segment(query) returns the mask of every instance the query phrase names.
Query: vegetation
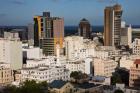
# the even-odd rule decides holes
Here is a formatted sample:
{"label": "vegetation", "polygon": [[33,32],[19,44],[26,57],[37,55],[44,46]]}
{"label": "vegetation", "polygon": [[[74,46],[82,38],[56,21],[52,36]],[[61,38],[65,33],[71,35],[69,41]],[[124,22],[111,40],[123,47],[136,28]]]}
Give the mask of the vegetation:
{"label": "vegetation", "polygon": [[111,80],[112,85],[115,85],[117,83],[122,83],[121,77],[120,77],[119,73],[115,73],[117,72],[113,73],[113,77],[112,75]]}
{"label": "vegetation", "polygon": [[75,72],[71,72],[70,77],[76,80],[84,79],[88,78],[88,75],[79,71],[73,71]]}
{"label": "vegetation", "polygon": [[129,84],[129,72],[125,69],[118,69],[114,72],[116,73],[113,73],[113,77],[112,75],[111,80],[112,85],[115,85],[117,83],[124,83],[127,87]]}
{"label": "vegetation", "polygon": [[121,90],[117,90],[113,93],[125,93]]}
{"label": "vegetation", "polygon": [[34,80],[30,81],[29,80],[25,81],[24,83],[22,83],[20,87],[12,86],[14,85],[8,86],[5,88],[3,93],[45,93],[43,89],[46,88],[47,88],[48,84],[47,86],[47,82],[36,83]]}

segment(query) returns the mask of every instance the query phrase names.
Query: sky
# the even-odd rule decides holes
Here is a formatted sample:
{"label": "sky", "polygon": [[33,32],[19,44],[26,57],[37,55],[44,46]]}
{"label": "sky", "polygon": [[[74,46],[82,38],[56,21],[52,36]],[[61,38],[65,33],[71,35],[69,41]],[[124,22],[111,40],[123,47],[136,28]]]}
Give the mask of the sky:
{"label": "sky", "polygon": [[63,17],[65,21],[65,25],[78,25],[80,20],[83,18],[84,18],[88,19],[93,26],[96,25],[103,25],[104,21],[104,9],[107,5],[108,6],[115,4],[116,2],[122,5],[123,11],[123,15],[122,19],[128,24],[136,25],[140,25],[140,0],[117,0],[119,1],[113,0],[0,0],[0,25],[13,25],[15,26],[26,25],[29,23],[33,23],[33,17],[36,15],[42,15],[42,12],[45,11],[50,11],[52,17],[53,16]]}

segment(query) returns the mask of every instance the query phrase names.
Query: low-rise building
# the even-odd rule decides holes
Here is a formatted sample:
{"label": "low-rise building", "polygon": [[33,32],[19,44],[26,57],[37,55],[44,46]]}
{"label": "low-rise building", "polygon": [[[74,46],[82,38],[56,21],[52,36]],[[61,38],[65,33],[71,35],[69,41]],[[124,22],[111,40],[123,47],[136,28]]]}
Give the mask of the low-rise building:
{"label": "low-rise building", "polygon": [[86,82],[82,83],[80,83],[72,84],[72,83],[60,80],[57,80],[53,81],[53,82],[49,84],[49,90],[53,93],[102,93],[101,86],[102,88],[102,85],[91,83]]}
{"label": "low-rise building", "polygon": [[140,55],[140,39],[137,38],[133,41],[132,46],[133,54],[138,55]]}
{"label": "low-rise building", "polygon": [[43,54],[42,49],[38,48],[40,47],[35,47],[29,46],[31,47],[26,46],[28,47],[23,47],[22,49],[24,58],[31,59],[38,59],[43,57]]}
{"label": "low-rise building", "polygon": [[29,68],[33,67],[44,66],[49,65],[53,66],[51,65],[56,65],[56,57],[54,56],[47,56],[47,57],[36,59],[28,59],[26,63],[26,66],[25,67]]}
{"label": "low-rise building", "polygon": [[129,83],[129,86],[132,87],[136,87],[140,88],[140,59],[136,59],[133,65],[130,69]]}
{"label": "low-rise building", "polygon": [[69,70],[62,66],[53,66],[55,67],[49,66],[40,66],[38,67],[24,68],[21,70],[21,76],[22,74],[21,79],[22,81],[29,80],[35,80],[37,82],[47,81],[48,83],[53,81],[54,80],[62,80],[66,81],[70,79],[70,75]]}
{"label": "low-rise building", "polygon": [[0,77],[0,85],[7,85],[12,83],[13,80],[14,82],[13,71],[10,67],[10,64],[0,63],[0,74],[1,72]]}
{"label": "low-rise building", "polygon": [[93,59],[91,58],[87,58],[83,60],[70,60],[66,61],[65,65],[68,70],[69,68],[70,73],[74,71],[82,71],[80,72],[85,73],[89,75],[90,74],[92,74],[92,63]]}
{"label": "low-rise building", "polygon": [[115,72],[115,68],[117,67],[118,63],[113,60],[109,59],[103,59],[95,58],[94,61],[94,75],[97,76],[102,76],[111,77],[113,72]]}
{"label": "low-rise building", "polygon": [[133,64],[135,60],[136,59],[134,59],[130,56],[122,56],[120,60],[120,66],[121,68],[125,68],[129,70],[130,70],[130,67],[134,65]]}
{"label": "low-rise building", "polygon": [[70,82],[59,80],[55,80],[49,84],[49,89],[51,93],[73,93],[73,88],[74,88],[72,84]]}

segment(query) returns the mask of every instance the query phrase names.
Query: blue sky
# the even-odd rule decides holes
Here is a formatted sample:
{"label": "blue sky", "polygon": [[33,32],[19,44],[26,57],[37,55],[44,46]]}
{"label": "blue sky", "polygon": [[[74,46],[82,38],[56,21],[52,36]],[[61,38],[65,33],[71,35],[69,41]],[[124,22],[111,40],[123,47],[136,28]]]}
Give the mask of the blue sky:
{"label": "blue sky", "polygon": [[[111,0],[0,0],[0,25],[26,25],[33,22],[33,16],[36,15],[42,15],[42,12],[45,11],[50,11],[52,16],[55,16],[64,17],[65,23],[65,25],[78,25],[79,21],[83,18],[87,18],[93,26],[94,25],[103,25],[104,19],[104,10],[105,6],[111,5],[114,3],[110,2]],[[123,20],[127,22],[127,24],[131,24],[140,25],[140,0],[118,0],[118,2],[122,5],[123,9]],[[114,0],[115,1],[117,0]]]}

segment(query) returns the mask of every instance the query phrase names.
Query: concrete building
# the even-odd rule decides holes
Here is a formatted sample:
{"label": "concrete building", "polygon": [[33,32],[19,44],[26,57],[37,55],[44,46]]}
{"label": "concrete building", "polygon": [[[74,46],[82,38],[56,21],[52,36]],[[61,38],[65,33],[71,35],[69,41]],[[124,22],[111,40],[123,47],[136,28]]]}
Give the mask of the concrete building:
{"label": "concrete building", "polygon": [[121,37],[120,44],[121,45],[128,45],[131,49],[132,39],[132,29],[131,24],[129,27],[125,27],[121,28],[121,35],[120,39]]}
{"label": "concrete building", "polygon": [[115,72],[115,68],[117,67],[117,63],[113,60],[109,59],[101,59],[95,58],[94,61],[94,76],[102,76],[111,77],[113,72]]}
{"label": "concrete building", "polygon": [[70,75],[69,70],[68,71],[65,67],[61,66],[53,66],[55,67],[51,66],[38,66],[40,67],[25,68],[24,67],[21,71],[21,75],[22,75],[21,77],[22,81],[29,80],[35,80],[37,82],[47,81],[49,83],[55,80],[62,80],[66,81],[70,79]]}
{"label": "concrete building", "polygon": [[65,65],[68,70],[69,68],[70,73],[74,71],[82,71],[80,72],[85,73],[89,75],[92,74],[92,68],[93,70],[92,65],[92,61],[94,61],[90,58],[86,58],[85,60],[72,60],[66,61]]}
{"label": "concrete building", "polygon": [[135,87],[136,89],[136,87],[139,88],[140,88],[140,59],[136,59],[133,65],[130,69],[129,83],[130,88],[131,87]]}
{"label": "concrete building", "polygon": [[26,47],[22,49],[23,52],[23,56],[28,59],[38,59],[43,57],[43,53],[42,49],[41,49],[38,47]]}
{"label": "concrete building", "polygon": [[80,59],[78,60],[83,59],[89,57],[94,57],[101,58],[105,59],[103,58],[108,58],[120,56],[121,52],[121,50],[117,49],[113,46],[99,46],[94,40],[92,41],[89,39],[83,39],[83,37],[75,36],[69,36],[65,38],[64,46],[65,48],[65,52],[66,58],[71,60],[72,59]]}
{"label": "concrete building", "polygon": [[91,37],[92,28],[88,20],[84,18],[80,21],[78,29],[78,35],[83,37],[84,38],[90,39]]}
{"label": "concrete building", "polygon": [[96,48],[95,55],[94,57],[98,58],[105,59],[116,57],[119,57],[121,53],[121,50],[116,49],[114,46],[99,46]]}
{"label": "concrete building", "polygon": [[64,42],[65,46],[65,52],[67,59],[71,59],[74,58],[74,51],[80,49],[84,48],[83,47],[83,37],[75,36],[70,36],[66,37]]}
{"label": "concrete building", "polygon": [[132,46],[133,54],[138,55],[140,55],[140,39],[137,38],[133,41]]}
{"label": "concrete building", "polygon": [[54,56],[47,56],[47,57],[36,59],[28,59],[25,67],[28,68],[36,67],[49,65],[50,66],[56,66],[57,65],[56,61],[56,57]]}
{"label": "concrete building", "polygon": [[122,56],[120,60],[120,67],[125,68],[129,70],[130,70],[130,67],[132,67],[135,60],[136,59],[134,59],[129,56]]}
{"label": "concrete building", "polygon": [[95,47],[97,46],[97,42],[96,44],[95,42],[88,39],[83,39],[83,37],[77,36],[69,36],[65,38],[64,44],[65,48],[65,52],[67,59],[72,59],[76,58],[83,59],[87,57],[92,56],[95,54]]}
{"label": "concrete building", "polygon": [[56,50],[55,48],[57,43],[61,44],[60,45],[60,48],[63,48],[64,34],[64,19],[62,18],[56,17],[52,17],[50,16],[50,12],[43,12],[43,16],[35,16],[34,19],[34,42],[35,46],[38,46],[43,49],[43,53],[46,55],[56,55]]}
{"label": "concrete building", "polygon": [[28,23],[28,42],[29,46],[33,46],[34,44],[34,24],[30,23],[29,25]]}
{"label": "concrete building", "polygon": [[1,72],[0,77],[0,85],[6,85],[11,84],[14,80],[13,74],[13,70],[10,68],[10,64],[2,63],[0,63],[0,74]]}
{"label": "concrete building", "polygon": [[8,63],[12,66],[10,67],[14,70],[23,68],[22,67],[22,42],[18,39],[20,38],[14,38],[10,36],[9,37],[1,38],[0,39],[0,62]]}
{"label": "concrete building", "polygon": [[119,46],[120,44],[120,36],[121,26],[121,22],[122,10],[121,5],[115,4],[117,5],[106,7],[104,11],[104,45],[107,46]]}

